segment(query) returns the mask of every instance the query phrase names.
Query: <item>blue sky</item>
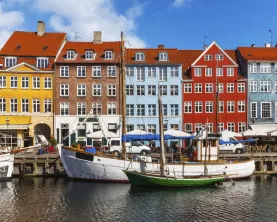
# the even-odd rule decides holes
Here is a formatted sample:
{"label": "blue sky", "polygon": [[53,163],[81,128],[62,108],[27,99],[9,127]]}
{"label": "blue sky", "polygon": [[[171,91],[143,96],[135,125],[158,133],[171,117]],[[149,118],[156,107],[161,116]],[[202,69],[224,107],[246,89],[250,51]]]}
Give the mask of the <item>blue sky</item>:
{"label": "blue sky", "polygon": [[239,46],[250,46],[253,42],[258,46],[263,46],[265,42],[270,42],[270,37],[269,28],[273,31],[273,40],[275,46],[277,39],[277,11],[277,0],[47,0],[47,4],[42,0],[0,0],[0,48],[14,30],[36,31],[36,21],[42,20],[46,23],[47,31],[55,31],[68,32],[68,39],[74,39],[74,31],[78,31],[79,41],[92,41],[93,31],[98,30],[103,31],[103,40],[118,40],[120,35],[120,30],[124,31],[125,36],[128,41],[127,47],[157,47],[158,44],[163,44],[167,47],[174,47],[182,49],[202,49],[205,35],[207,44],[216,41],[223,49],[233,49]]}

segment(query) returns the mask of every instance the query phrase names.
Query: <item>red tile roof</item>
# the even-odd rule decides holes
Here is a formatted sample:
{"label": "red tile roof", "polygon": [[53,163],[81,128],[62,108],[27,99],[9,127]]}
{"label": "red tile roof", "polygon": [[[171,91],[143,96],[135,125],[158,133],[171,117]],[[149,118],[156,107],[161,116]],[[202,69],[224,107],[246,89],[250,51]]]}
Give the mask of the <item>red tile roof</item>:
{"label": "red tile roof", "polygon": [[[96,44],[92,42],[70,42],[70,41],[65,44],[57,58],[56,62],[59,63],[119,63],[120,61],[120,54],[121,42],[103,42],[100,44]],[[95,52],[97,57],[93,60],[86,60],[85,57],[85,51],[88,51],[86,50],[91,50]],[[114,52],[114,59],[112,60],[105,60],[103,56],[106,50],[110,50]],[[73,60],[66,59],[66,54],[68,50],[73,50],[77,53],[77,57]]]}
{"label": "red tile roof", "polygon": [[36,32],[29,32],[15,31],[10,37],[6,43],[0,51],[0,55],[13,56],[32,56],[51,57],[56,55],[66,37],[66,33],[51,33],[47,32],[42,36],[37,36]]}
{"label": "red tile roof", "polygon": [[246,60],[253,61],[259,61],[257,60],[264,61],[277,61],[277,48],[273,47],[268,48],[264,47],[238,47],[238,49],[240,53]]}

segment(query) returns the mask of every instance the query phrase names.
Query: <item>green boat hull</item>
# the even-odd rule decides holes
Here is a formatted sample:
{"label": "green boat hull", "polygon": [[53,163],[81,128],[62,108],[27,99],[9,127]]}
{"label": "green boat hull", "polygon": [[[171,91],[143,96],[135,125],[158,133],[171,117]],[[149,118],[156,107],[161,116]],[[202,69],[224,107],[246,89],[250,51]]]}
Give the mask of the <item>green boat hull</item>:
{"label": "green boat hull", "polygon": [[216,184],[225,180],[225,176],[213,176],[209,177],[207,176],[205,177],[183,178],[165,177],[157,175],[149,174],[144,174],[136,172],[126,171],[124,171],[128,178],[131,185],[137,186],[154,187],[190,187],[207,186],[216,185]]}

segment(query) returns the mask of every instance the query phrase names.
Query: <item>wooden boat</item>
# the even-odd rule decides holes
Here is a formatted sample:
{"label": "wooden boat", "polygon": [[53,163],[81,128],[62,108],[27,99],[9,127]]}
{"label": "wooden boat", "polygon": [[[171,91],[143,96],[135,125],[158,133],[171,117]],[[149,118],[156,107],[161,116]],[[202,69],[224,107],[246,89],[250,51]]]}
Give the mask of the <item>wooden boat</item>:
{"label": "wooden boat", "polygon": [[10,179],[12,175],[14,163],[14,154],[8,153],[0,153],[0,180],[3,180]]}

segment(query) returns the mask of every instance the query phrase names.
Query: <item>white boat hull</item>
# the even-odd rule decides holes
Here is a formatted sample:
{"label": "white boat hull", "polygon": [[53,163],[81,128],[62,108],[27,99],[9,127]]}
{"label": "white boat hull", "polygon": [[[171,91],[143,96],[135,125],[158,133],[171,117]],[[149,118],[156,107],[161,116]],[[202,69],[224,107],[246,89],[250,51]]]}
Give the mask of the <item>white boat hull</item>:
{"label": "white boat hull", "polygon": [[[61,159],[66,172],[69,177],[73,178],[91,180],[105,181],[116,182],[128,182],[128,178],[122,170],[126,170],[126,169],[135,171],[144,172],[144,171],[151,172],[159,170],[159,164],[155,163],[135,162],[126,161],[119,159],[96,155],[93,156],[93,160],[89,160],[81,159],[76,157],[76,151],[72,149],[63,148],[59,148],[60,154]],[[255,169],[255,165],[254,160],[249,160],[241,162],[221,162],[207,163],[208,173],[210,175],[216,175],[225,173],[232,178],[244,178],[249,177],[253,174]],[[170,174],[188,175],[195,176],[202,175],[204,170],[204,163],[190,162],[186,162],[188,163],[180,164],[166,165],[166,170],[168,170]]]}
{"label": "white boat hull", "polygon": [[6,153],[8,154],[0,154],[0,180],[6,179],[10,179],[12,175],[14,163],[14,154]]}

